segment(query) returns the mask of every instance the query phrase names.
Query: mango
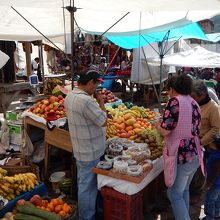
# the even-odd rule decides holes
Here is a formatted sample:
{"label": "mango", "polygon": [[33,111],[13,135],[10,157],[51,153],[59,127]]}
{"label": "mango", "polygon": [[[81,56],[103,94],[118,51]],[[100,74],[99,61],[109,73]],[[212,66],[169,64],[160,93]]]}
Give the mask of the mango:
{"label": "mango", "polygon": [[138,123],[134,123],[133,126],[135,128],[141,128],[141,125]]}
{"label": "mango", "polygon": [[125,124],[130,126],[134,124],[135,122],[136,124],[136,120],[133,118],[131,118],[127,120],[126,119]]}
{"label": "mango", "polygon": [[133,130],[133,126],[127,126],[125,129],[126,131],[130,131]]}
{"label": "mango", "polygon": [[136,129],[133,129],[136,134],[138,134],[138,135],[142,133],[142,129],[138,128],[134,128]]}
{"label": "mango", "polygon": [[124,119],[127,120],[132,118],[132,114],[128,113],[127,112],[124,116]]}

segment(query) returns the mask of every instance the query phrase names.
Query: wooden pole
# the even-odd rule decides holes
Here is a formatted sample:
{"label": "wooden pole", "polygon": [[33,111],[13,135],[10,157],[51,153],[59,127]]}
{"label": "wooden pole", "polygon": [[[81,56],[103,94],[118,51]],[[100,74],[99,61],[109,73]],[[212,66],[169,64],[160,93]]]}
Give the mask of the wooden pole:
{"label": "wooden pole", "polygon": [[31,43],[29,42],[25,42],[24,45],[25,49],[26,65],[26,69],[27,77],[28,77],[30,76],[32,72],[31,61]]}
{"label": "wooden pole", "polygon": [[104,73],[105,76],[107,72],[114,60],[120,49],[120,48],[119,46],[113,57],[109,64]]}

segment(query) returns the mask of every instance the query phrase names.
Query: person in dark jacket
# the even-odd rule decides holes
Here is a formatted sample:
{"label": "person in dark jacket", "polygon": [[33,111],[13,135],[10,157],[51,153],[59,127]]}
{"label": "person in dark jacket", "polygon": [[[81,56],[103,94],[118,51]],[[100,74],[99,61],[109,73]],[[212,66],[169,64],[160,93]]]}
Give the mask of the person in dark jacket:
{"label": "person in dark jacket", "polygon": [[219,134],[214,137],[214,138],[213,142],[209,144],[210,151],[207,164],[206,167],[207,176],[206,181],[204,188],[206,192],[205,199],[205,203],[204,205],[206,217],[203,219],[209,220],[220,219],[220,134]]}

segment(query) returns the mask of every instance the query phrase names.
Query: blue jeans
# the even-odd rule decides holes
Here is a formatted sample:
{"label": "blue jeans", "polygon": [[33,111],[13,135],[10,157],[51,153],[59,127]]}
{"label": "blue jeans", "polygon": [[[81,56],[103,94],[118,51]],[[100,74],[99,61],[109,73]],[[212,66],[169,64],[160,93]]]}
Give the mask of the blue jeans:
{"label": "blue jeans", "polygon": [[213,187],[208,191],[206,192],[204,208],[205,208],[206,219],[209,220],[213,220],[215,216],[216,217],[219,217],[220,215],[220,187]]}
{"label": "blue jeans", "polygon": [[177,173],[173,186],[167,190],[168,197],[171,203],[171,204],[175,218],[175,220],[191,220],[190,216],[189,215],[189,186],[194,174],[198,168],[199,166],[199,161],[198,156],[194,156],[192,160],[184,164],[178,164],[177,167],[176,171]]}
{"label": "blue jeans", "polygon": [[83,161],[76,161],[77,169],[78,192],[78,196],[79,216],[79,220],[95,220],[96,204],[96,199],[98,191],[97,186],[97,175],[92,172],[92,168],[97,165],[97,164],[100,160],[98,159],[96,160],[87,162]]}

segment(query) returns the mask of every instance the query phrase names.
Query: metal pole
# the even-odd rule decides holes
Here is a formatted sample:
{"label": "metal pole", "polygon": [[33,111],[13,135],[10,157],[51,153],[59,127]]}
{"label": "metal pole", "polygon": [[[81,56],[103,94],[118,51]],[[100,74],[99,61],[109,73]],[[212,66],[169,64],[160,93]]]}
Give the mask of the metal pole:
{"label": "metal pole", "polygon": [[72,90],[74,87],[74,59],[75,55],[74,44],[74,12],[77,10],[74,10],[74,0],[73,0],[73,4],[72,9],[70,12],[71,30],[71,69],[72,85]]}
{"label": "metal pole", "polygon": [[160,58],[160,78],[159,93],[159,103],[161,107],[161,99],[162,85],[162,76],[163,70],[162,72],[163,63],[162,65],[163,60],[163,56],[161,53]]}
{"label": "metal pole", "polygon": [[45,91],[45,76],[44,68],[44,64],[43,60],[44,62],[43,53],[42,41],[40,41],[40,65],[42,73],[42,77],[43,89],[43,95]]}
{"label": "metal pole", "polygon": [[154,81],[152,77],[148,62],[147,61],[146,55],[143,47],[141,47],[142,49],[143,54],[145,59],[145,63],[146,62],[149,73],[151,80],[154,90],[155,93],[158,101],[159,103],[159,98],[158,93],[156,89]]}
{"label": "metal pole", "polygon": [[22,15],[21,16],[21,12],[20,14],[13,6],[10,7],[21,17],[32,27],[39,33],[47,40],[52,44],[54,44],[52,45],[58,49],[58,50],[63,51],[55,44],[47,37],[39,30],[32,24]]}

